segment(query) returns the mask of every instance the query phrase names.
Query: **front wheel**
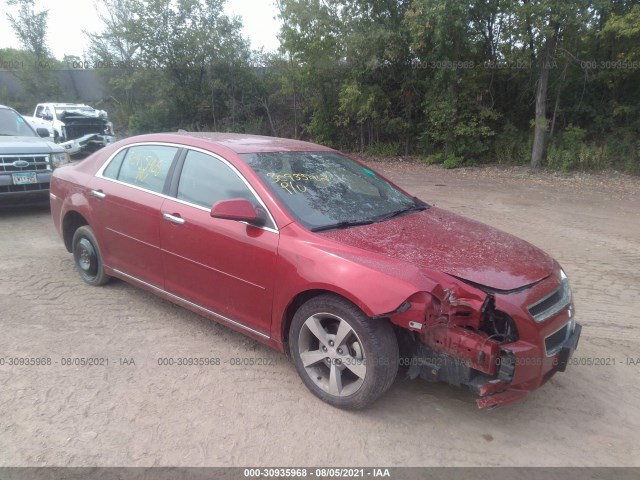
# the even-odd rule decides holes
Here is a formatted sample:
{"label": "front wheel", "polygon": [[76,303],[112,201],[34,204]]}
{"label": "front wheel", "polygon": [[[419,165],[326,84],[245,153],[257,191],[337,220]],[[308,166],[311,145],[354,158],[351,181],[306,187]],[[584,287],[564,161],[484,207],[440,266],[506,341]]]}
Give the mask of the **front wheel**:
{"label": "front wheel", "polygon": [[392,385],[398,371],[398,344],[391,325],[383,319],[370,319],[357,307],[343,298],[328,294],[313,298],[301,306],[294,316],[289,333],[290,352],[298,372],[306,386],[323,401],[340,408],[357,409],[366,407],[380,396]]}
{"label": "front wheel", "polygon": [[86,283],[95,286],[99,286],[107,283],[111,277],[104,272],[101,253],[99,249],[98,244],[91,228],[85,225],[77,229],[74,234],[72,242],[72,250],[76,267],[82,278]]}

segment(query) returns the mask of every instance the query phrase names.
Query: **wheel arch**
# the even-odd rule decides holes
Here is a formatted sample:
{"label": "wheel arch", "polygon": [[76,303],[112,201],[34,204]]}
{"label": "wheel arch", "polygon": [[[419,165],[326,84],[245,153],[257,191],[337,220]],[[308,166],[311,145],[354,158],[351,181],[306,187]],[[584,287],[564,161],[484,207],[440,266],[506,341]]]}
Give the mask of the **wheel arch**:
{"label": "wheel arch", "polygon": [[327,294],[339,298],[341,298],[351,303],[361,310],[365,315],[369,317],[370,313],[366,307],[356,299],[336,291],[323,288],[315,288],[299,292],[293,297],[285,309],[282,316],[279,335],[282,341],[282,345],[286,354],[289,355],[288,342],[288,336],[291,323],[296,312],[304,303],[316,297]]}
{"label": "wheel arch", "polygon": [[89,224],[83,215],[78,212],[74,210],[69,210],[65,215],[62,222],[62,232],[64,244],[68,252],[72,252],[72,242],[75,231],[80,227]]}

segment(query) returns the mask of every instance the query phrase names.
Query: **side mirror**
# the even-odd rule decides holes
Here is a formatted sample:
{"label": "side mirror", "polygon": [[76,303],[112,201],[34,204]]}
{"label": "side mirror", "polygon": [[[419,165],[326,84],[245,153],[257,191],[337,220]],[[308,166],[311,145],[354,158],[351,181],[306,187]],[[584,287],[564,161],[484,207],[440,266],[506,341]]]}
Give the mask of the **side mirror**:
{"label": "side mirror", "polygon": [[36,129],[37,134],[41,137],[45,138],[50,136],[50,133],[48,129],[40,127]]}
{"label": "side mirror", "polygon": [[212,207],[210,214],[211,217],[238,221],[243,221],[255,226],[263,226],[266,222],[266,215],[262,210],[255,207],[247,199],[230,199],[216,202]]}

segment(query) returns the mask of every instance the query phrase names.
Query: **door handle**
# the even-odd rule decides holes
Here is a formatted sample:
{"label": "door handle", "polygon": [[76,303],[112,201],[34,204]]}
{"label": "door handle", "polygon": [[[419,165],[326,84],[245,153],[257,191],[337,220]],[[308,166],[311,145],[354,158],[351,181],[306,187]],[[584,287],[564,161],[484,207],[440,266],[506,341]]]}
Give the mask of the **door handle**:
{"label": "door handle", "polygon": [[103,199],[106,198],[106,194],[99,190],[91,190],[90,194],[95,197],[99,199]]}
{"label": "door handle", "polygon": [[164,213],[163,216],[164,219],[170,222],[181,225],[185,223],[185,221],[183,218],[166,213]]}

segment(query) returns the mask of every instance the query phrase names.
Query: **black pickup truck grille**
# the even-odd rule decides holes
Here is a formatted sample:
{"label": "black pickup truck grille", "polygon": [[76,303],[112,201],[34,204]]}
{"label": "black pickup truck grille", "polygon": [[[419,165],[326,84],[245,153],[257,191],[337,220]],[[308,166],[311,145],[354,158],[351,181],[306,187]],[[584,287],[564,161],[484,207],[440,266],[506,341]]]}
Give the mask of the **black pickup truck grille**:
{"label": "black pickup truck grille", "polygon": [[69,125],[65,127],[65,135],[67,140],[71,140],[79,138],[85,135],[92,134],[104,134],[105,127],[105,123],[93,123],[91,124],[87,124]]}

